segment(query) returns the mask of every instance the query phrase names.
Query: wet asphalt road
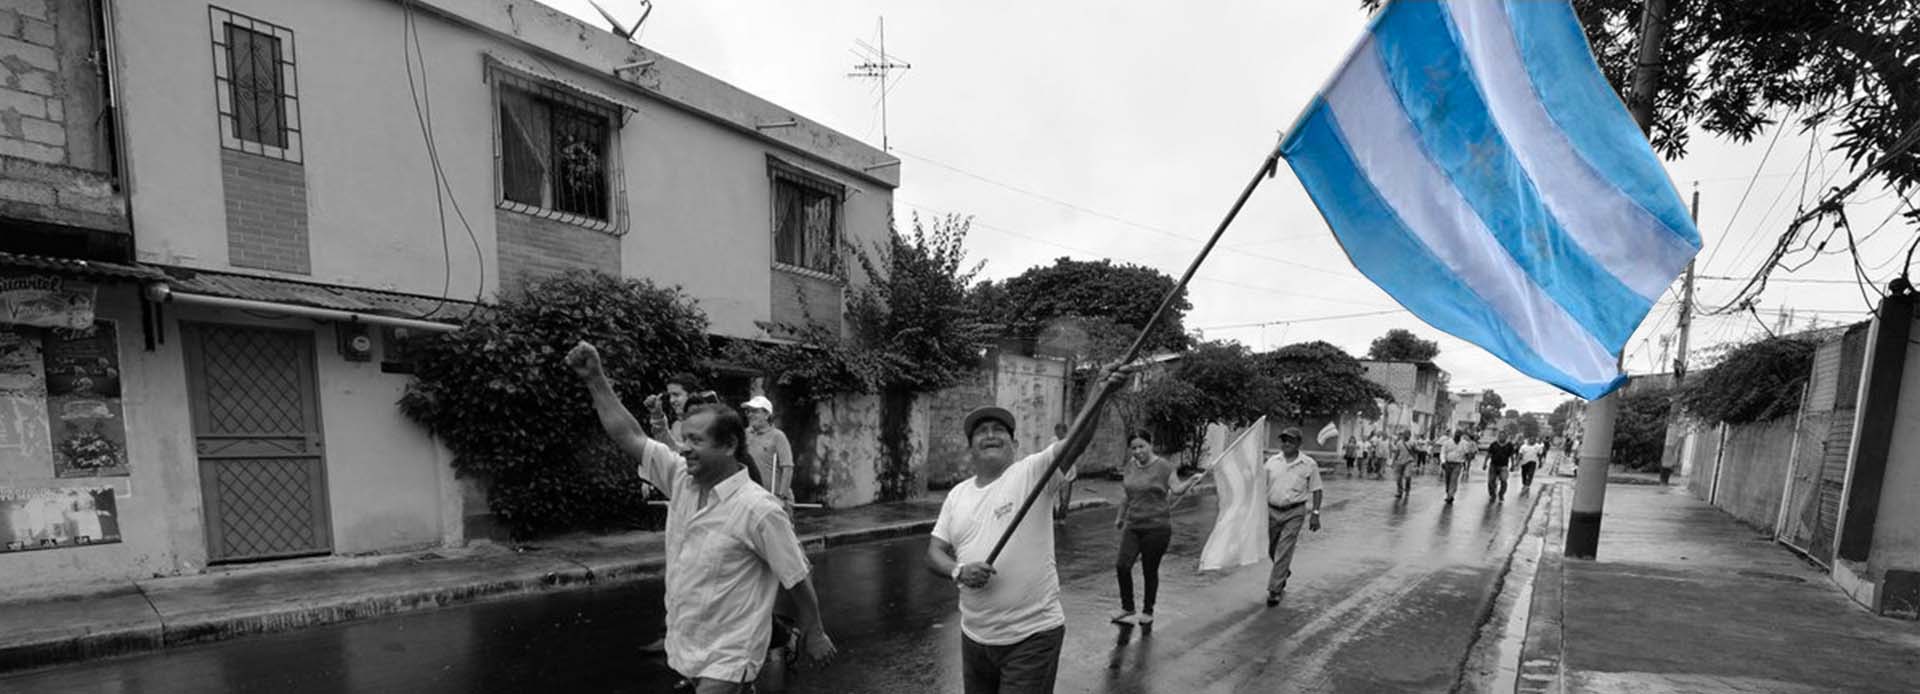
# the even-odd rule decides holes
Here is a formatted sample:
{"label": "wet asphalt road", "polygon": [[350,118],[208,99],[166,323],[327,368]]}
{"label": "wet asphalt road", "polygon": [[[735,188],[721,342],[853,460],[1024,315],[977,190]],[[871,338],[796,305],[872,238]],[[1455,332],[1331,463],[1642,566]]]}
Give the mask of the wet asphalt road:
{"label": "wet asphalt road", "polygon": [[[1489,602],[1508,549],[1523,528],[1532,500],[1517,485],[1504,503],[1490,504],[1478,470],[1453,507],[1444,506],[1437,477],[1420,477],[1410,502],[1396,503],[1389,482],[1329,476],[1323,532],[1304,534],[1286,600],[1275,609],[1263,606],[1264,564],[1221,575],[1198,575],[1193,566],[1215,513],[1212,497],[1187,500],[1177,512],[1173,547],[1163,566],[1157,621],[1152,627],[1120,627],[1106,621],[1118,607],[1112,564],[1117,542],[1110,509],[1077,513],[1057,528],[1062,591],[1069,622],[1057,691],[1197,694],[1215,692],[1333,691],[1344,692],[1445,691],[1453,686]],[[275,694],[351,692],[665,692],[674,678],[661,656],[640,657],[636,647],[659,637],[660,585],[644,584],[479,604],[0,676],[0,692],[221,692]],[[843,655],[830,668],[797,673],[789,691],[811,693],[960,692],[955,591],[923,568],[924,537],[835,549],[812,557],[828,623]]]}

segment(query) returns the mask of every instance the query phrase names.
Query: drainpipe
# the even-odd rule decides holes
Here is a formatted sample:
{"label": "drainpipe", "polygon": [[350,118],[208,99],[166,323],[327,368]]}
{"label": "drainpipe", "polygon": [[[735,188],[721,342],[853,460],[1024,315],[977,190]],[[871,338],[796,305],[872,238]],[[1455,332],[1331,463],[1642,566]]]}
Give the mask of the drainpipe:
{"label": "drainpipe", "polygon": [[157,303],[177,302],[182,304],[277,313],[305,317],[316,320],[388,326],[428,332],[445,333],[460,330],[458,325],[348,311],[215,296],[175,292],[168,285],[158,283],[147,286],[146,297]]}

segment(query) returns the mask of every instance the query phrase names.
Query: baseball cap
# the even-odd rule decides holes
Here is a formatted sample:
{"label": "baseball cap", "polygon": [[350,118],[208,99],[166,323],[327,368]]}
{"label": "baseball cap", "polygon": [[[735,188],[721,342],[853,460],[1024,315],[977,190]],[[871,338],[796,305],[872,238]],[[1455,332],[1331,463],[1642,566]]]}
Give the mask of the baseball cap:
{"label": "baseball cap", "polygon": [[1296,427],[1287,427],[1280,432],[1279,437],[1282,439],[1291,438],[1297,441],[1304,440],[1300,429]]}
{"label": "baseball cap", "polygon": [[996,421],[1003,424],[1011,434],[1015,429],[1015,419],[1011,412],[1003,408],[992,406],[986,406],[977,408],[968,413],[964,420],[964,433],[970,438],[977,425],[984,421]]}
{"label": "baseball cap", "polygon": [[764,396],[755,396],[742,405],[743,409],[757,409],[765,411],[771,415],[774,410],[772,404],[769,399]]}

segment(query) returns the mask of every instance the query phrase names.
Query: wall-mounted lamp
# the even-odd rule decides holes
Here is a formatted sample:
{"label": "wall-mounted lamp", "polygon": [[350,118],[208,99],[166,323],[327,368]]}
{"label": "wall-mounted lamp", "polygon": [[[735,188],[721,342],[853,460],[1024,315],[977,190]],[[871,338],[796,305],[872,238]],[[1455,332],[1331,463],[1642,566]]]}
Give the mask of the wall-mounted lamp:
{"label": "wall-mounted lamp", "polygon": [[889,161],[863,167],[861,171],[869,172],[885,168],[897,166],[901,163],[900,160],[895,160]]}
{"label": "wall-mounted lamp", "polygon": [[756,124],[755,128],[758,130],[764,130],[778,128],[795,127],[799,125],[798,121],[793,119],[788,120]]}

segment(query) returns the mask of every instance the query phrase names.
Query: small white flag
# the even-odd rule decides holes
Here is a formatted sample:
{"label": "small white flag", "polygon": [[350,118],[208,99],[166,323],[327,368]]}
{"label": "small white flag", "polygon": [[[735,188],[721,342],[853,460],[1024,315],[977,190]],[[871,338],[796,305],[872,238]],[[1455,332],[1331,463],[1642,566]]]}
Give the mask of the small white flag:
{"label": "small white flag", "polygon": [[1264,445],[1267,440],[1267,421],[1263,416],[1211,460],[1207,471],[1215,473],[1218,502],[1218,516],[1200,556],[1199,568],[1202,572],[1234,568],[1266,560],[1267,483],[1263,468]]}
{"label": "small white flag", "polygon": [[1317,433],[1317,441],[1320,445],[1324,445],[1331,439],[1336,439],[1339,435],[1339,430],[1334,422],[1330,421]]}

